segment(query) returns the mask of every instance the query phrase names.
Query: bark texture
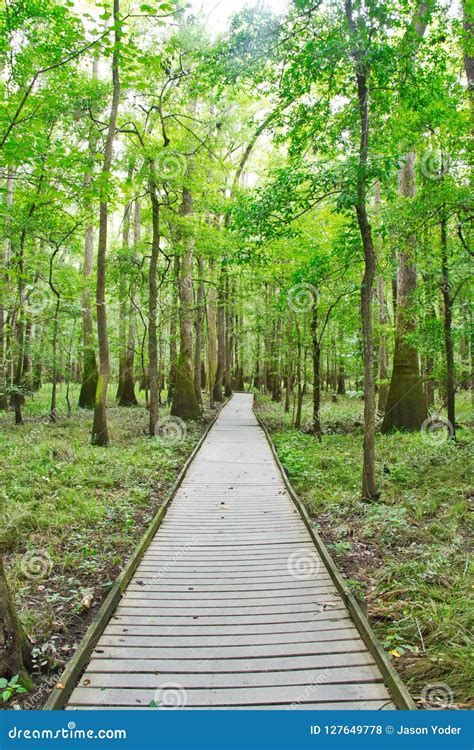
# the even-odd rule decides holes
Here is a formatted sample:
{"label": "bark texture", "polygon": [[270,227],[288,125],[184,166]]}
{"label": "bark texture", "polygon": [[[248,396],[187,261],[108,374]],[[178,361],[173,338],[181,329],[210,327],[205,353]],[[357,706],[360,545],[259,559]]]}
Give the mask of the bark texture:
{"label": "bark texture", "polygon": [[[417,325],[413,312],[413,306],[417,285],[417,272],[414,260],[416,243],[416,237],[410,233],[404,240],[404,245],[398,256],[397,291],[397,310],[393,366],[382,427],[382,433],[387,433],[395,429],[399,429],[415,431],[420,429],[423,423],[428,417],[419,365],[417,348],[410,342]],[[415,191],[414,150],[407,155],[399,176],[399,193],[407,199],[413,198]]]}
{"label": "bark texture", "polygon": [[[104,193],[100,196],[96,297],[97,325],[99,348],[99,374],[97,383],[91,441],[92,445],[107,446],[109,441],[106,410],[109,374],[109,354],[105,297],[106,279],[106,262],[108,219],[108,195]],[[114,50],[112,58],[112,81],[113,87],[112,100],[102,167],[102,175],[105,181],[110,173],[120,94],[119,59],[119,48],[121,39],[120,0],[113,0],[114,34]]]}
{"label": "bark texture", "polygon": [[[78,403],[80,408],[93,409],[95,404],[95,398],[97,387],[98,373],[93,334],[92,300],[91,295],[90,282],[92,274],[93,260],[94,227],[91,220],[86,225],[84,241],[83,278],[82,307],[83,366],[82,380]],[[84,177],[84,185],[86,192],[90,189],[92,181],[92,164],[96,149],[96,138],[92,133],[92,125],[89,140],[89,151],[90,169]],[[94,60],[92,76],[94,80],[97,76],[98,62]]]}
{"label": "bark texture", "polygon": [[351,0],[345,0],[345,10],[353,46],[351,54],[354,60],[360,123],[359,168],[357,180],[356,214],[363,246],[365,267],[361,290],[361,311],[364,365],[364,427],[362,493],[364,499],[373,500],[379,497],[375,474],[375,393],[374,370],[374,348],[372,318],[372,305],[373,291],[376,268],[376,255],[367,210],[367,178],[366,173],[369,143],[369,71],[362,51],[359,46],[357,30],[354,20]]}
{"label": "bark texture", "polygon": [[[179,290],[180,310],[180,348],[176,374],[176,381],[171,409],[171,414],[185,420],[193,420],[199,418],[201,414],[201,409],[196,394],[194,382],[192,335],[193,286],[192,281],[192,237],[185,237],[185,248],[180,266]],[[193,205],[191,192],[184,187],[181,209],[181,215],[186,216],[191,214]]]}
{"label": "bark texture", "polygon": [[19,675],[24,686],[31,686],[32,682],[27,674],[32,665],[31,653],[33,645],[29,642],[17,615],[13,602],[12,596],[7,583],[4,569],[2,553],[0,551],[0,676],[9,678]]}

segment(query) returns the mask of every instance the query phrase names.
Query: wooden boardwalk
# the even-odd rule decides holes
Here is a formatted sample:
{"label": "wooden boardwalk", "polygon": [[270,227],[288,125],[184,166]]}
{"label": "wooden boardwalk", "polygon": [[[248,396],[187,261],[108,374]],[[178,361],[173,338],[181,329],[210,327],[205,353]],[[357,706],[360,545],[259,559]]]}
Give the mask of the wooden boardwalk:
{"label": "wooden boardwalk", "polygon": [[310,534],[289,495],[265,434],[253,414],[251,394],[235,394],[220,414],[189,469],[161,525],[94,650],[88,666],[68,702],[67,709],[145,709],[150,707],[195,709],[202,708],[389,709],[394,707],[380,672],[354,624],[316,550]]}

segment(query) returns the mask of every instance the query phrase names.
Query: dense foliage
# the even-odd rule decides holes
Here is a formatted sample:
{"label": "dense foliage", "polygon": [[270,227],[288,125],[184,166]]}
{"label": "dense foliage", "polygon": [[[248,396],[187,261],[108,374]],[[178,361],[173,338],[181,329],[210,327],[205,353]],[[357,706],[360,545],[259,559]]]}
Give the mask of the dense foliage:
{"label": "dense foliage", "polygon": [[[377,450],[378,433],[442,434],[455,452],[469,426],[469,415],[456,416],[457,397],[472,386],[472,316],[469,293],[472,222],[470,159],[472,152],[474,102],[472,16],[467,0],[457,8],[448,0],[295,0],[278,16],[261,7],[242,9],[221,34],[212,35],[201,17],[179,0],[76,2],[69,0],[8,0],[2,12],[0,134],[0,406],[7,421],[21,431],[33,416],[35,393],[49,394],[39,441],[59,423],[97,450],[120,443],[115,408],[139,408],[151,442],[171,426],[178,431],[238,389],[269,395],[294,429],[308,432],[315,450],[327,431],[321,409],[324,392],[363,400],[362,437],[357,440],[357,493],[364,502],[390,502],[383,494]],[[26,676],[31,660],[25,635],[7,593],[0,614],[14,636],[11,651],[0,663],[0,674]],[[6,552],[19,542],[10,522],[1,546]],[[305,420],[305,399],[311,399],[311,421]]]}

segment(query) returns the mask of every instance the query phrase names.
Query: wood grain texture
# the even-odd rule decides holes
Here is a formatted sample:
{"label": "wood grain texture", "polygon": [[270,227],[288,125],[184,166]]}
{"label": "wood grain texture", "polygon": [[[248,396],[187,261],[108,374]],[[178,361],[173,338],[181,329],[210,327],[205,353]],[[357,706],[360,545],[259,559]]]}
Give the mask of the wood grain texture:
{"label": "wood grain texture", "polygon": [[345,605],[315,547],[312,538],[292,502],[268,442],[253,413],[251,394],[235,394],[222,411],[186,474],[167,513],[94,650],[88,666],[69,700],[68,709],[147,708],[151,703],[166,709],[171,701],[189,708],[290,708],[377,709],[394,708],[381,673],[358,632]]}

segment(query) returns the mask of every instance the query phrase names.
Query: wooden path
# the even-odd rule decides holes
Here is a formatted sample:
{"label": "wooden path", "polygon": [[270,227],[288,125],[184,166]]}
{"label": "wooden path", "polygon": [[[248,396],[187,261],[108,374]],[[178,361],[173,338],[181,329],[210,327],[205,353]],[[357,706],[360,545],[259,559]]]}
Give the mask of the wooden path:
{"label": "wooden path", "polygon": [[395,708],[380,672],[354,624],[316,550],[312,538],[289,495],[269,444],[252,411],[253,396],[236,393],[220,414],[189,469],[163,521],[94,650],[88,666],[68,702],[67,709],[202,708],[388,709]]}

